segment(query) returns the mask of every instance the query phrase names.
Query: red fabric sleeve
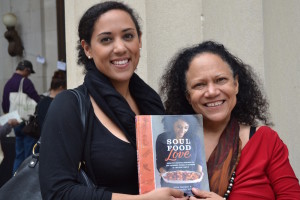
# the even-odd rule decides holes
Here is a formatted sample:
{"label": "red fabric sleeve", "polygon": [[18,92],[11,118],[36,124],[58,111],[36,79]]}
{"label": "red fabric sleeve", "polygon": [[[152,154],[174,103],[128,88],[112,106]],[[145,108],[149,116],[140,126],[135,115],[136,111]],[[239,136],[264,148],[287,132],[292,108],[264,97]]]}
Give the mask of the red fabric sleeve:
{"label": "red fabric sleeve", "polygon": [[269,164],[266,171],[269,178],[275,194],[277,200],[284,200],[291,199],[300,200],[300,192],[299,183],[291,166],[288,157],[288,150],[286,145],[282,141],[279,137],[276,132],[273,131],[275,136],[272,140],[273,148],[270,148],[268,153],[271,155]]}
{"label": "red fabric sleeve", "polygon": [[254,135],[248,142],[242,150],[240,160],[236,170],[236,179],[235,177],[233,188],[229,196],[229,200],[243,199],[244,200],[257,200],[261,199],[268,200],[300,200],[300,189],[299,182],[289,162],[288,155],[288,150],[286,146],[279,137],[276,132],[267,126],[263,126],[258,129]]}

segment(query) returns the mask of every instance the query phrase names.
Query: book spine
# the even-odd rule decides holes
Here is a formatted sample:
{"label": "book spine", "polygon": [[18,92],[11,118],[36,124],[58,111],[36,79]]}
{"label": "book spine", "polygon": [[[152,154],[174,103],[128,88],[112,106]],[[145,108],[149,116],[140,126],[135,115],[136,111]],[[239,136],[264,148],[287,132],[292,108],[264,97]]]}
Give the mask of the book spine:
{"label": "book spine", "polygon": [[144,116],[138,116],[136,120],[137,142],[138,167],[139,173],[139,193],[142,194],[146,193],[155,189],[154,158],[153,150],[152,129],[151,117],[150,115],[146,115]]}

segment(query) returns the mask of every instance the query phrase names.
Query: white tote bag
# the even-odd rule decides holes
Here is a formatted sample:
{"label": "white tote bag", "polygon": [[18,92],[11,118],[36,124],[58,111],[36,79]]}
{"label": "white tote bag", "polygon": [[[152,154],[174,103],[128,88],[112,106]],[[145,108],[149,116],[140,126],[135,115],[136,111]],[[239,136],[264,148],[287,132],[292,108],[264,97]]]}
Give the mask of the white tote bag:
{"label": "white tote bag", "polygon": [[24,78],[22,78],[20,83],[19,90],[18,92],[11,92],[9,96],[10,104],[9,112],[18,111],[19,114],[22,119],[27,120],[29,119],[29,115],[33,115],[35,111],[35,108],[37,104],[34,100],[30,98],[27,94],[23,93],[23,84]]}

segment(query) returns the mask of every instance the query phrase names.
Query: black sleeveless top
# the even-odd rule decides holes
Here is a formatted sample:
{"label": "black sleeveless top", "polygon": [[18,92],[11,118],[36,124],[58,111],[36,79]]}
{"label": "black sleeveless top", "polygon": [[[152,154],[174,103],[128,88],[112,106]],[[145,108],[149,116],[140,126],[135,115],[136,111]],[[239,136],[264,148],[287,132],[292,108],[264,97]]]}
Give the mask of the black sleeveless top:
{"label": "black sleeveless top", "polygon": [[256,131],[256,127],[252,126],[250,128],[250,132],[249,139],[251,139],[251,138],[254,134]]}
{"label": "black sleeveless top", "polygon": [[138,183],[137,160],[137,153],[131,144],[124,141],[118,138],[109,131],[98,119],[94,114],[94,119],[93,135],[91,141],[91,160],[92,166],[96,181],[97,187],[105,187],[105,189],[112,192],[130,194],[138,194]]}

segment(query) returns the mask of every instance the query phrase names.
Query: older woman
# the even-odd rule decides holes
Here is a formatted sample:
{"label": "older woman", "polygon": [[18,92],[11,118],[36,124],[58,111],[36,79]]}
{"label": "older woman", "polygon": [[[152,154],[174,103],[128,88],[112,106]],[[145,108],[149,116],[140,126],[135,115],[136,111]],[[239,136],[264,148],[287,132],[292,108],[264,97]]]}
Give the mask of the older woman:
{"label": "older woman", "polygon": [[271,125],[268,116],[268,103],[261,91],[256,77],[249,66],[233,55],[221,44],[211,41],[207,41],[198,45],[187,48],[179,52],[170,63],[163,76],[161,84],[161,93],[164,97],[164,102],[167,114],[190,114],[197,113],[203,115],[204,136],[205,150],[211,192],[201,191],[193,188],[194,197],[189,199],[203,198],[208,199],[278,199],[300,199],[300,190],[299,183],[289,162],[287,148],[276,132],[266,125]]}

